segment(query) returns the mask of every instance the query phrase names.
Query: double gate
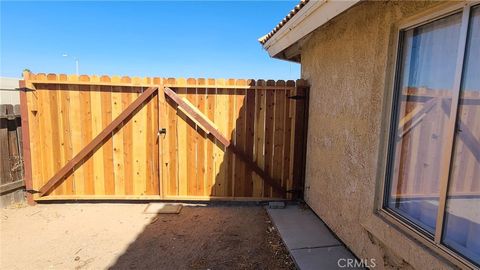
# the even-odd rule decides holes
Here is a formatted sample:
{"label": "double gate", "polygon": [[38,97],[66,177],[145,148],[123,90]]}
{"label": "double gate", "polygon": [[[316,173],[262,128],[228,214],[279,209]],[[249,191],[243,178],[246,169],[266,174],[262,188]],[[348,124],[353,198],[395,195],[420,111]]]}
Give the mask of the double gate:
{"label": "double gate", "polygon": [[21,86],[22,124],[24,128],[25,178],[30,200],[121,199],[164,199],[187,200],[219,199],[228,200],[256,200],[276,198],[292,199],[302,194],[306,127],[306,107],[308,99],[308,88],[303,81],[255,81],[251,80],[138,78],[98,76],[75,76],[25,73]]}

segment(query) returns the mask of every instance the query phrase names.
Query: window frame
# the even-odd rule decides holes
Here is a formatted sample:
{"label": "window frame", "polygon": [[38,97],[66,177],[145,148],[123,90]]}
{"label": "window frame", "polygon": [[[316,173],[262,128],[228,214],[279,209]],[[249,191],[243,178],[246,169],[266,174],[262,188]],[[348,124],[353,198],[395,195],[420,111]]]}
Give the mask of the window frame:
{"label": "window frame", "polygon": [[[421,244],[432,250],[448,261],[459,267],[474,269],[478,266],[460,254],[443,244],[441,239],[445,222],[445,209],[447,201],[448,186],[455,136],[455,127],[458,116],[458,108],[461,89],[461,82],[463,70],[471,11],[473,7],[479,5],[480,0],[441,4],[401,21],[394,27],[391,38],[387,68],[385,89],[386,95],[383,110],[385,112],[382,121],[382,140],[379,153],[379,168],[377,172],[377,197],[374,208],[375,213],[387,223],[395,227],[408,236],[416,240]],[[461,13],[462,19],[460,29],[459,49],[457,56],[454,86],[452,90],[453,97],[449,122],[449,131],[447,145],[442,154],[441,164],[447,164],[447,166],[442,166],[439,203],[434,237],[424,229],[387,207],[386,203],[389,195],[389,187],[394,163],[395,137],[396,124],[398,120],[398,102],[400,95],[398,90],[402,68],[402,60],[403,32],[424,25],[437,20],[456,13]]]}

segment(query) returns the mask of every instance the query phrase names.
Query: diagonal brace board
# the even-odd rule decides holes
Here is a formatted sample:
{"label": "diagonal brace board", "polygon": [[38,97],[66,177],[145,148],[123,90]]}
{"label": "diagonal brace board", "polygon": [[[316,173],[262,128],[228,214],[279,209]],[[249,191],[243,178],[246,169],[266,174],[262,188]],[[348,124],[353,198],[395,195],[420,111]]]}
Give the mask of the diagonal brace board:
{"label": "diagonal brace board", "polygon": [[285,189],[276,181],[271,177],[254,162],[248,158],[246,154],[231,144],[230,140],[221,133],[207,117],[192,104],[186,102],[179,96],[169,87],[165,87],[164,90],[165,94],[173,100],[185,114],[201,127],[206,133],[210,133],[227,148],[231,150],[234,154],[246,164],[246,166],[257,174],[268,184],[274,189],[283,195],[287,194],[286,193]]}
{"label": "diagonal brace board", "polygon": [[39,191],[41,196],[47,195],[50,190],[57,184],[63,180],[64,180],[67,173],[73,170],[76,165],[86,157],[104,140],[126,119],[142,104],[151,96],[158,90],[158,87],[150,87],[144,92],[123,111],[103,130],[89,143],[77,154],[68,162],[52,177],[48,181],[45,185],[41,187]]}
{"label": "diagonal brace board", "polygon": [[437,103],[439,100],[439,98],[433,98],[423,104],[423,106],[419,106],[406,115],[399,121],[397,135],[398,133],[398,139],[401,139],[403,137],[411,130],[424,118],[428,111],[434,107]]}
{"label": "diagonal brace board", "polygon": [[[458,136],[470,150],[472,154],[473,154],[477,161],[480,161],[480,142],[469,128],[459,117],[457,120],[457,128]],[[442,109],[447,116],[448,116],[449,112],[449,108],[450,106],[447,100],[443,100],[442,103]]]}
{"label": "diagonal brace board", "polygon": [[210,121],[206,119],[208,118],[204,115],[192,105],[186,102],[171,89],[169,87],[165,87],[164,90],[165,94],[173,100],[181,109],[190,118],[196,123],[200,125],[202,129],[205,128],[205,132],[210,133],[226,147],[230,146],[230,141],[220,132],[218,130]]}

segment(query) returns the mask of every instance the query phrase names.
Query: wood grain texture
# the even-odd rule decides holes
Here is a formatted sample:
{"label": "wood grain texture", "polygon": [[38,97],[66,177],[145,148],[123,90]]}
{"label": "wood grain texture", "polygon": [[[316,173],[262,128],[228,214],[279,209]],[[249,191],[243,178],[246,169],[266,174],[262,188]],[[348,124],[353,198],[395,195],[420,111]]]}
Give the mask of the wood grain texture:
{"label": "wood grain texture", "polygon": [[[31,117],[28,125],[36,132],[30,143],[32,154],[32,175],[37,176],[32,185],[33,189],[48,190],[42,198],[147,198],[153,196],[164,198],[228,198],[234,199],[257,198],[277,198],[286,197],[285,190],[294,187],[298,177],[294,178],[299,151],[295,133],[297,114],[303,113],[294,106],[298,102],[287,99],[296,89],[295,83],[282,81],[205,79],[142,78],[95,76],[77,76],[32,74],[25,83],[36,89],[34,95],[27,95],[28,111]],[[150,96],[105,135],[105,130],[135,102],[147,86],[168,86],[193,110],[187,110],[163,91]],[[48,181],[58,173],[64,174],[64,179],[53,184]],[[94,147],[89,144],[101,134]],[[157,134],[162,127],[166,129],[166,134]],[[84,153],[86,146],[90,147],[88,154]]]}

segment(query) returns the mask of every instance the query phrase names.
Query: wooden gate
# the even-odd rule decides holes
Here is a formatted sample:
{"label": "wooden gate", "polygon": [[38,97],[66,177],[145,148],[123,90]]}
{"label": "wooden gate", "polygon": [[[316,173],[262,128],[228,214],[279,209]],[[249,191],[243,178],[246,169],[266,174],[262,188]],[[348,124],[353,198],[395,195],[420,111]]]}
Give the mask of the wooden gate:
{"label": "wooden gate", "polygon": [[308,89],[302,81],[274,81],[145,78],[50,75],[25,73],[21,84],[24,88],[21,95],[22,117],[28,127],[24,152],[31,160],[25,159],[25,177],[27,188],[33,195],[30,200],[75,199],[174,199],[196,200],[213,199],[256,200],[276,198],[292,198],[299,195],[302,189],[306,122],[305,115]]}

